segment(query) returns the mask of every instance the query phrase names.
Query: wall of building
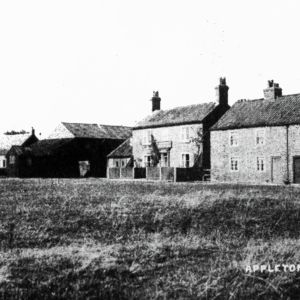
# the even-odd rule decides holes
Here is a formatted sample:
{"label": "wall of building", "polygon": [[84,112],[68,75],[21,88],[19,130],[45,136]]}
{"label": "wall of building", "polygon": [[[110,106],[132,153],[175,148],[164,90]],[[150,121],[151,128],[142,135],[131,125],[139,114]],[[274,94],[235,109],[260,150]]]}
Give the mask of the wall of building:
{"label": "wall of building", "polygon": [[108,167],[111,168],[118,167],[116,168],[122,167],[126,167],[128,163],[130,160],[130,158],[109,158],[108,161]]}
{"label": "wall of building", "polygon": [[159,149],[164,151],[167,150],[169,151],[169,163],[171,167],[181,167],[182,155],[184,153],[190,154],[190,158],[191,162],[190,166],[192,166],[198,152],[198,148],[195,143],[191,142],[188,140],[182,140],[182,127],[189,127],[190,138],[197,137],[197,131],[202,131],[202,124],[192,124],[188,125],[184,125],[165,127],[156,128],[150,129],[143,129],[133,130],[132,144],[133,148],[133,155],[135,162],[136,166],[143,167],[144,165],[144,156],[151,154],[151,146],[143,141],[146,134],[146,132],[150,130],[155,140]]}
{"label": "wall of building", "polygon": [[[256,133],[259,128],[238,129],[234,130],[216,131],[211,131],[211,181],[218,181],[245,182],[262,183],[271,182],[271,156],[281,156],[281,163],[282,172],[285,172],[286,150],[286,131],[284,127],[266,127],[265,129],[265,141],[263,145],[256,145]],[[264,157],[265,162],[264,171],[257,171],[257,157]],[[231,157],[238,158],[238,171],[231,170]],[[232,133],[236,134],[238,144],[234,146],[230,146],[230,134]]]}
{"label": "wall of building", "polygon": [[[293,157],[300,155],[300,126],[289,126],[287,131],[287,126],[278,126],[274,127],[265,127],[218,131],[211,131],[211,180],[214,181],[227,182],[225,181],[236,182],[263,183],[281,183],[288,178],[292,182],[294,178],[293,169]],[[257,130],[263,130],[265,134],[265,140],[263,145],[256,145],[256,139]],[[231,157],[236,157],[239,161],[239,171],[233,171],[230,164]],[[264,171],[258,171],[257,169],[257,157],[264,158]],[[238,143],[235,147],[230,145],[230,136],[231,132],[236,133]],[[278,171],[281,176],[277,182],[274,170],[274,158],[278,160]],[[288,141],[288,152],[287,149],[287,139]]]}

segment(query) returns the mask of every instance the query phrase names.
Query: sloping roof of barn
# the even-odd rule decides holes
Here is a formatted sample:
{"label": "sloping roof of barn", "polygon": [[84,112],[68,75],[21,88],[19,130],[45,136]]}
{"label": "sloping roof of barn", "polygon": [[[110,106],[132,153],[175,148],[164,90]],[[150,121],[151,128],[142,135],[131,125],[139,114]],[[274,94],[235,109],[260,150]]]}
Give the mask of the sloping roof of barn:
{"label": "sloping roof of barn", "polygon": [[156,127],[174,126],[175,125],[194,123],[201,123],[208,114],[212,112],[216,108],[216,103],[212,102],[208,103],[198,104],[193,105],[178,107],[172,109],[166,110],[161,110],[155,111],[137,124],[133,129],[138,129]]}
{"label": "sloping roof of barn", "polygon": [[1,134],[0,137],[0,155],[5,155],[12,146],[22,146],[27,140],[27,139],[31,137],[31,133],[27,133],[25,134],[17,134],[11,135]]}
{"label": "sloping roof of barn", "polygon": [[270,100],[260,99],[244,101],[237,101],[219,120],[210,130],[219,130],[234,129],[252,127],[275,126],[298,124],[300,125],[300,94],[294,94],[292,95],[287,95],[279,97],[274,100]]}
{"label": "sloping roof of barn", "polygon": [[109,154],[108,155],[107,157],[110,158],[127,158],[132,156],[132,145],[131,147],[130,139],[128,139],[125,141]]}
{"label": "sloping roof of barn", "polygon": [[31,155],[36,156],[47,156],[55,154],[62,147],[68,144],[74,140],[72,139],[46,139],[38,141],[30,146],[30,148],[26,148]]}
{"label": "sloping roof of barn", "polygon": [[95,124],[81,123],[72,123],[62,122],[54,131],[48,138],[50,139],[63,138],[85,138],[108,139],[126,139],[130,136],[132,131],[131,127],[123,126],[103,125],[94,123]]}

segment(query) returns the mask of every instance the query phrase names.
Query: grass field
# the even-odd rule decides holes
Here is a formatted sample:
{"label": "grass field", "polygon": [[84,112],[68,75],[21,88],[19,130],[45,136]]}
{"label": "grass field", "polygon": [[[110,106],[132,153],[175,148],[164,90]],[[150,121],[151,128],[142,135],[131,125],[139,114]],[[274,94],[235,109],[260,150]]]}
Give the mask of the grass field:
{"label": "grass field", "polygon": [[226,185],[204,185],[193,183],[175,184],[171,183],[123,182],[94,179],[82,180],[24,180],[2,179],[0,183],[0,299],[286,299],[300,299],[300,272],[247,273],[244,268],[250,264],[300,264],[300,188],[271,186],[257,187]]}

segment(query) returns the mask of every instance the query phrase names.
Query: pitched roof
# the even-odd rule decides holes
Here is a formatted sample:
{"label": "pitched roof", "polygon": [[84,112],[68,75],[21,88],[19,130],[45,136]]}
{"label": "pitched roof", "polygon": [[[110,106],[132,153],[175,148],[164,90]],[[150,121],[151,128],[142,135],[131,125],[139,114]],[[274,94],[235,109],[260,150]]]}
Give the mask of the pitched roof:
{"label": "pitched roof", "polygon": [[73,139],[44,139],[46,140],[42,140],[38,141],[30,146],[30,148],[25,148],[28,149],[28,153],[32,154],[34,156],[48,156],[56,153],[56,152],[60,147],[64,146],[73,141]]}
{"label": "pitched roof", "polygon": [[294,94],[279,97],[274,100],[256,99],[258,100],[239,101],[234,104],[219,120],[210,130],[220,130],[251,127],[272,126],[300,124],[300,94]]}
{"label": "pitched roof", "polygon": [[125,141],[109,154],[108,155],[107,157],[110,158],[116,158],[127,157],[131,157],[132,155],[132,147],[130,143],[130,139],[128,139]]}
{"label": "pitched roof", "polygon": [[216,103],[211,102],[207,103],[185,106],[179,107],[168,110],[163,110],[155,111],[150,115],[136,125],[133,129],[149,128],[154,127],[170,126],[175,125],[193,123],[202,122],[207,115],[215,109]]}
{"label": "pitched roof", "polygon": [[15,134],[11,135],[1,134],[0,137],[0,153],[2,154],[6,154],[11,147],[15,145],[18,146],[22,146],[31,135],[31,133],[28,133],[24,134]]}
{"label": "pitched roof", "polygon": [[59,138],[86,138],[109,139],[127,139],[131,134],[131,127],[123,126],[101,125],[97,124],[79,123],[72,123],[62,122],[54,131],[48,138],[54,139]]}

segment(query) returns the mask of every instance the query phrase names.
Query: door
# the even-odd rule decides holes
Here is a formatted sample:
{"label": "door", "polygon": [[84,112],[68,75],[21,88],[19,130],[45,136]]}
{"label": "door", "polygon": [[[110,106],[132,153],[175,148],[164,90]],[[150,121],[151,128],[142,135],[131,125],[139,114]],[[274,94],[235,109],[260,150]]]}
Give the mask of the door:
{"label": "door", "polygon": [[294,157],[294,182],[296,183],[300,183],[300,157]]}
{"label": "door", "polygon": [[275,183],[282,184],[284,179],[283,171],[281,167],[282,161],[281,157],[277,156],[278,157],[272,157],[271,160],[271,179],[273,183]]}

